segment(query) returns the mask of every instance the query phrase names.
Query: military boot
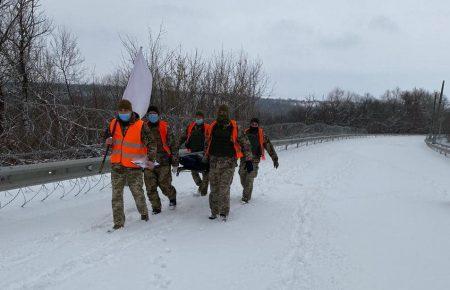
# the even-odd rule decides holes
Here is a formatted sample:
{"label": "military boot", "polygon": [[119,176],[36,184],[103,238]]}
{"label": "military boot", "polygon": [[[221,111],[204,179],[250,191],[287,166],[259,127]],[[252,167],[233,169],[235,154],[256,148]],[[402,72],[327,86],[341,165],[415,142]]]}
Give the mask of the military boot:
{"label": "military boot", "polygon": [[177,204],[176,199],[172,199],[174,200],[170,200],[169,207],[169,208],[173,210],[175,209]]}

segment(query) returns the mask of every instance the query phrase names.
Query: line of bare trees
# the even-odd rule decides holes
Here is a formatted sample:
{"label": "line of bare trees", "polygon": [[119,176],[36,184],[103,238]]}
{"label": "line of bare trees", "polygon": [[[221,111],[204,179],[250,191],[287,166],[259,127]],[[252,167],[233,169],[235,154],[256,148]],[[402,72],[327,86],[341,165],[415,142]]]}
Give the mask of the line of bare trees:
{"label": "line of bare trees", "polygon": [[[28,159],[34,159],[38,152],[41,158],[55,159],[63,155],[77,158],[100,154],[100,136],[108,119],[112,118],[115,105],[122,95],[135,57],[139,49],[138,41],[129,35],[122,38],[125,55],[122,61],[118,60],[117,70],[106,76],[97,76],[86,67],[78,46],[77,37],[66,28],[55,25],[46,15],[39,0],[0,0],[0,141],[0,152],[5,164],[16,164]],[[159,106],[164,114],[176,122],[179,129],[185,117],[190,116],[197,110],[202,110],[211,118],[219,104],[229,104],[236,119],[247,119],[256,112],[256,101],[268,93],[268,83],[261,60],[253,60],[243,51],[236,53],[221,51],[207,57],[196,51],[188,54],[179,47],[175,49],[166,48],[163,42],[163,28],[155,33],[149,32],[148,41],[144,51],[154,78],[152,96],[152,103]]]}
{"label": "line of bare trees", "polygon": [[[161,27],[156,33],[149,31],[147,44],[144,48],[144,53],[153,76],[152,103],[160,107],[165,114],[180,116],[190,116],[196,110],[203,110],[208,117],[214,115],[216,109],[219,104],[228,104],[233,112],[235,118],[244,119],[255,114],[256,100],[268,94],[268,79],[263,70],[263,63],[259,60],[251,60],[243,50],[237,53],[227,52],[222,50],[209,57],[204,57],[197,49],[191,53],[184,52],[180,47],[173,49],[165,49],[162,40],[164,32]],[[126,35],[122,40],[126,55],[120,68],[108,78],[107,84],[116,87],[124,87],[136,55],[140,48],[138,40]]]}
{"label": "line of bare trees", "polygon": [[[435,94],[422,89],[404,90],[396,89],[387,91],[381,97],[377,98],[369,94],[361,95],[335,88],[323,101],[312,98],[302,101],[279,101],[261,100],[266,106],[261,106],[263,110],[262,116],[265,123],[302,122],[309,124],[320,123],[366,129],[370,133],[391,133],[424,134],[429,133],[433,112]],[[447,105],[447,101],[444,97],[443,113],[438,121],[441,126],[442,133],[450,133],[450,112]]]}

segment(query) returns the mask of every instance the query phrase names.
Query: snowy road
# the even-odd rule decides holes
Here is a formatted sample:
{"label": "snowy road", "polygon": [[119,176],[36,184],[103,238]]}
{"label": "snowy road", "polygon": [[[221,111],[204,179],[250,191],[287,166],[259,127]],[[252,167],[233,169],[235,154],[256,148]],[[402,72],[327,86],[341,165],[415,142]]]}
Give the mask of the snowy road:
{"label": "snowy road", "polygon": [[232,210],[229,222],[208,221],[208,198],[193,197],[194,186],[189,173],[177,178],[175,184],[179,192],[179,208],[175,211],[166,210],[146,223],[140,221],[127,191],[127,221],[125,230],[110,234],[104,233],[111,225],[110,189],[74,198],[48,200],[44,203],[34,202],[24,209],[13,206],[0,211],[0,289],[397,289],[450,289],[450,160],[427,148],[422,137],[378,137],[342,141],[280,152],[280,170],[273,170],[270,162],[265,162],[256,181],[254,199],[250,205],[239,205],[240,189],[236,177],[232,192]]}

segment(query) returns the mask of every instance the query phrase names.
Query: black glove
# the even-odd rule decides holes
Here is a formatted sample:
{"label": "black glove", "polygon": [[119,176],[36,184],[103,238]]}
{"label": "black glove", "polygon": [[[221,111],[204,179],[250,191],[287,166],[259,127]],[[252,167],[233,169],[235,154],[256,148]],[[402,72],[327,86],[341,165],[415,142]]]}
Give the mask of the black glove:
{"label": "black glove", "polygon": [[278,160],[276,159],[274,160],[273,161],[274,168],[276,168],[276,170],[279,166]]}
{"label": "black glove", "polygon": [[246,161],[245,163],[245,167],[244,168],[248,171],[246,172],[251,173],[253,170],[253,162],[251,161]]}
{"label": "black glove", "polygon": [[207,156],[203,156],[201,159],[201,161],[202,163],[207,164],[209,163],[209,158]]}

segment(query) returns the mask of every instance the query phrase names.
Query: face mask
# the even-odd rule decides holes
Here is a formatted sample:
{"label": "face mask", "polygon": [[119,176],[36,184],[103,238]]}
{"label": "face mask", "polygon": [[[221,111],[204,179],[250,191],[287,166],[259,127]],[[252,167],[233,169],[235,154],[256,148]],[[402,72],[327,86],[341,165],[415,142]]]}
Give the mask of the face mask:
{"label": "face mask", "polygon": [[250,126],[250,132],[254,133],[258,132],[259,127],[258,129],[258,127]]}
{"label": "face mask", "polygon": [[157,114],[149,114],[147,118],[148,118],[148,119],[151,123],[155,123],[158,122],[159,118],[159,115]]}
{"label": "face mask", "polygon": [[227,113],[224,113],[220,112],[217,117],[217,121],[222,124],[230,123],[229,122],[229,118]]}
{"label": "face mask", "polygon": [[129,113],[119,113],[118,115],[120,120],[124,122],[128,122],[130,120],[131,116],[131,112]]}
{"label": "face mask", "polygon": [[204,120],[202,119],[196,119],[195,123],[198,125],[202,125],[204,122]]}

